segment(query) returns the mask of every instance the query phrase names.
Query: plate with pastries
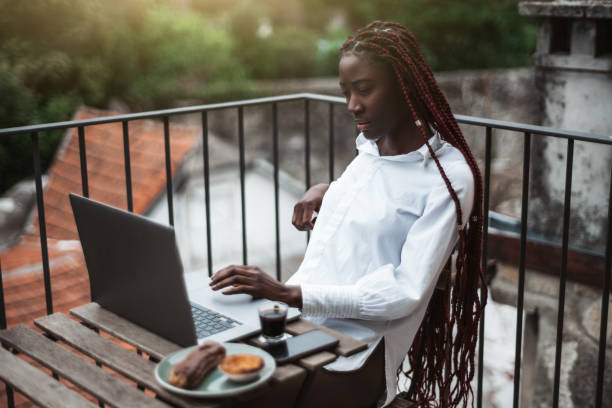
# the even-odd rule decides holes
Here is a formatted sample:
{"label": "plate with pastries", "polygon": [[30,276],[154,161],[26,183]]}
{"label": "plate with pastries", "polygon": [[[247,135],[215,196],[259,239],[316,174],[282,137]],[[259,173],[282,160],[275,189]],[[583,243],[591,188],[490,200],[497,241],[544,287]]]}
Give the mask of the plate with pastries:
{"label": "plate with pastries", "polygon": [[220,343],[209,340],[199,345],[181,349],[167,356],[157,364],[154,374],[156,379],[161,386],[172,392],[186,396],[199,398],[212,397],[221,397],[233,395],[258,387],[267,381],[273,373],[276,367],[276,363],[273,357],[265,351],[256,347],[239,343]]}

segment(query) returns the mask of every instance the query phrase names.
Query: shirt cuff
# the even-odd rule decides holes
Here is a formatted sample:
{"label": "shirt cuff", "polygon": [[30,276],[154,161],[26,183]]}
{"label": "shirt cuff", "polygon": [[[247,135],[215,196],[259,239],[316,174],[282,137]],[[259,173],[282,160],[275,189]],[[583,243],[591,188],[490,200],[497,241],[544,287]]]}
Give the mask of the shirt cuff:
{"label": "shirt cuff", "polygon": [[359,297],[358,289],[354,286],[301,284],[302,298],[302,313],[311,316],[316,316],[346,318],[356,318],[360,316]]}

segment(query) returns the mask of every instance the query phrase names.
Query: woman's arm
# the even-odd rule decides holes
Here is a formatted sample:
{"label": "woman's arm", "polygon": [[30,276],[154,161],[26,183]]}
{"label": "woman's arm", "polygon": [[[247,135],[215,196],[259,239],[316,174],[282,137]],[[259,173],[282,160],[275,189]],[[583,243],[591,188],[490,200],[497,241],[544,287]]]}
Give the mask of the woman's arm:
{"label": "woman's arm", "polygon": [[323,198],[329,187],[329,184],[317,184],[306,191],[306,192],[296,204],[294,208],[292,223],[297,230],[304,231],[312,230],[316,219],[312,218],[313,213],[320,210],[321,205]]}
{"label": "woman's arm", "polygon": [[[249,294],[257,298],[266,298],[272,300],[282,301],[293,307],[302,308],[302,295],[300,286],[292,285],[285,285],[277,281],[255,266],[244,266],[232,265],[218,271],[212,278],[210,284],[213,290],[219,290],[230,287],[221,293],[228,295],[242,293]],[[313,213],[320,210],[323,198],[329,187],[329,184],[317,184],[308,189],[294,207],[292,222],[297,229],[303,231],[312,230],[316,219],[312,218]]]}
{"label": "woman's arm", "polygon": [[213,290],[218,290],[229,287],[229,288],[221,293],[228,295],[242,293],[249,294],[256,298],[263,298],[281,301],[293,307],[302,308],[302,295],[300,286],[292,285],[286,285],[276,280],[255,266],[232,265],[219,270],[211,279],[210,285]]}

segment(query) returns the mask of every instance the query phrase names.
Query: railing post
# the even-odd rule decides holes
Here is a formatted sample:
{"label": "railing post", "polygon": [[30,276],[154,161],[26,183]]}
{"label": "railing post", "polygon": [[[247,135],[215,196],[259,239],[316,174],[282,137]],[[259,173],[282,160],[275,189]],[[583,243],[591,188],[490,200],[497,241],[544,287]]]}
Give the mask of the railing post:
{"label": "railing post", "polygon": [[281,279],[281,266],[280,245],[279,198],[279,149],[278,142],[279,144],[278,125],[278,107],[276,103],[273,103],[272,107],[273,125],[273,151],[274,173],[274,186],[275,208],[275,228],[276,250],[276,278],[279,282]]}
{"label": "railing post", "polygon": [[31,134],[33,150],[33,158],[35,174],[35,179],[37,202],[41,248],[43,267],[43,274],[46,303],[46,310],[48,315],[53,314],[53,307],[49,264],[47,243],[46,228],[44,205],[41,168],[40,161],[40,156],[38,140],[38,136],[35,132]]}
{"label": "railing post", "polygon": [[[7,323],[5,309],[6,308],[3,290],[2,271],[1,264],[0,260],[0,330],[6,329]],[[14,400],[12,387],[5,383],[5,388],[7,400],[7,404],[9,408],[14,408]]]}
{"label": "railing post", "polygon": [[84,128],[83,126],[79,126],[78,129],[79,151],[80,157],[81,177],[82,181],[82,191],[84,197],[89,197],[88,181],[87,170],[86,147],[85,141]]}
{"label": "railing post", "polygon": [[514,378],[514,384],[513,407],[518,408],[519,404],[520,382],[521,371],[522,337],[524,293],[525,277],[525,263],[526,243],[527,227],[529,182],[531,133],[524,133],[523,177],[522,190],[520,248],[518,292],[516,322],[517,326],[516,337],[515,357]]}
{"label": "railing post", "polygon": [[238,109],[238,125],[239,141],[240,179],[241,201],[242,229],[243,259],[243,264],[247,265],[248,262],[247,251],[246,210],[245,205],[245,156],[244,133],[244,127],[243,108],[241,105]]}
{"label": "railing post", "polygon": [[211,277],[213,273],[212,268],[212,249],[211,236],[210,213],[210,195],[209,150],[208,125],[208,120],[207,111],[203,111],[201,120],[202,124],[203,149],[204,177],[205,203],[206,230],[207,244],[207,256],[208,276]]}
{"label": "railing post", "polygon": [[569,138],[567,149],[566,169],[565,192],[563,220],[562,251],[559,291],[556,340],[554,379],[553,394],[553,408],[557,408],[559,401],[559,389],[562,343],[564,320],[564,313],[567,273],[568,244],[569,238],[569,223],[571,203],[572,173],[573,159],[574,141]]}
{"label": "railing post", "polygon": [[329,105],[329,178],[330,184],[334,179],[334,104],[330,102]]}
{"label": "railing post", "polygon": [[163,119],[164,131],[165,159],[166,168],[167,190],[168,215],[169,219],[169,224],[173,226],[174,225],[173,208],[173,189],[172,180],[171,157],[170,145],[169,124],[169,117],[165,115]]}
{"label": "railing post", "polygon": [[612,172],[611,170],[610,183],[610,189],[608,207],[608,218],[605,263],[603,292],[602,301],[600,326],[599,349],[596,391],[596,408],[602,407],[602,397],[605,372],[605,360],[607,341],[607,328],[609,308],[609,297],[612,269]]}
{"label": "railing post", "polygon": [[127,121],[122,121],[123,138],[124,152],[124,160],[125,174],[126,186],[127,208],[129,212],[133,212],[132,182],[131,177],[130,145],[129,142],[129,130]]}
{"label": "railing post", "polygon": [[[305,105],[304,129],[305,141],[305,147],[304,151],[305,157],[305,192],[309,189],[311,185],[310,162],[310,155],[311,151],[310,140],[310,104],[308,99],[304,99]],[[307,231],[306,236],[306,244],[308,244],[310,237],[310,231]]]}
{"label": "railing post", "polygon": [[[486,277],[488,255],[488,223],[489,209],[490,187],[491,150],[492,140],[492,127],[486,127],[485,152],[484,192],[483,203],[483,229],[482,266],[482,270]],[[485,309],[483,309],[480,320],[479,329],[479,339],[477,388],[477,408],[482,408],[483,383],[484,363],[484,341]],[[481,305],[488,300],[484,298],[482,287],[481,290]]]}
{"label": "railing post", "polygon": [[3,283],[2,274],[1,259],[0,261],[0,330],[5,329],[7,326],[6,313],[6,308],[4,296]]}

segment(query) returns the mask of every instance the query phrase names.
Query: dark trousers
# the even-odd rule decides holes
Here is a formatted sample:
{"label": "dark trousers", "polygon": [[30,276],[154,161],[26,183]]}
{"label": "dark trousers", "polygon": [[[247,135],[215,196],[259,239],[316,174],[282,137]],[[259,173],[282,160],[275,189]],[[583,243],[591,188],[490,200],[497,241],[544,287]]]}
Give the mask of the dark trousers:
{"label": "dark trousers", "polygon": [[384,338],[382,339],[362,367],[356,370],[345,372],[331,371],[321,368],[310,374],[296,405],[301,408],[322,408],[329,407],[340,408],[344,407],[359,408],[366,408],[375,407],[377,402],[385,390]]}

